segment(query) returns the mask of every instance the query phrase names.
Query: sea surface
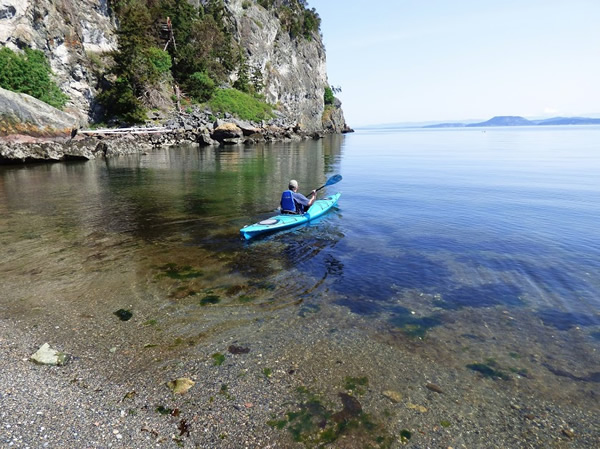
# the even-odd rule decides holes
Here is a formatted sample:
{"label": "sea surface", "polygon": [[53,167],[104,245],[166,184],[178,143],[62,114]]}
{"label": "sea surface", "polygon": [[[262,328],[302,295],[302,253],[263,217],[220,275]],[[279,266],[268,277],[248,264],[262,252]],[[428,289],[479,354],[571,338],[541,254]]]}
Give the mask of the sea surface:
{"label": "sea surface", "polygon": [[[284,307],[305,318],[336,309],[341,320],[359,320],[364,333],[374,338],[395,338],[438,347],[440,369],[455,365],[495,379],[541,379],[549,391],[554,378],[564,393],[578,394],[594,403],[600,372],[600,126],[565,126],[458,129],[361,129],[355,133],[318,140],[220,148],[187,146],[156,150],[147,154],[89,161],[0,167],[0,264],[2,317],[41,325],[48,315],[59,314],[76,322],[125,308],[182,336],[196,335],[206,327],[206,308],[225,311],[223,321],[234,310],[262,306],[266,314]],[[300,192],[309,193],[337,173],[344,180],[322,190],[322,194],[342,192],[338,207],[317,221],[295,229],[244,242],[238,229],[273,215],[289,179],[298,179]],[[253,325],[229,321],[228,327]],[[212,318],[218,334],[219,320]]]}

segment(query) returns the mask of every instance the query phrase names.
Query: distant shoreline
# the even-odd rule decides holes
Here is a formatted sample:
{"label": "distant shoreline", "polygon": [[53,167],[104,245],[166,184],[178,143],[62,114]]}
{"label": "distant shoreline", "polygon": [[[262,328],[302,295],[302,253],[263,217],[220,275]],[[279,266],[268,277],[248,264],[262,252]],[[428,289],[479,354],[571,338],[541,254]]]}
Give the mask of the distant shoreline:
{"label": "distant shoreline", "polygon": [[430,122],[402,123],[391,123],[361,126],[354,127],[357,129],[364,129],[368,130],[379,129],[386,129],[409,128],[415,129],[430,128],[456,128],[479,127],[499,127],[522,126],[554,126],[577,125],[600,125],[600,118],[586,117],[555,117],[547,119],[530,120],[520,116],[496,116],[489,120],[481,122],[450,122],[434,123]]}
{"label": "distant shoreline", "polygon": [[464,124],[466,123],[444,123],[424,126],[424,128],[457,127],[484,127],[497,126],[501,127],[510,126],[550,126],[573,125],[596,125],[600,124],[600,118],[576,117],[556,117],[540,120],[529,120],[519,116],[496,116],[488,120],[483,122]]}

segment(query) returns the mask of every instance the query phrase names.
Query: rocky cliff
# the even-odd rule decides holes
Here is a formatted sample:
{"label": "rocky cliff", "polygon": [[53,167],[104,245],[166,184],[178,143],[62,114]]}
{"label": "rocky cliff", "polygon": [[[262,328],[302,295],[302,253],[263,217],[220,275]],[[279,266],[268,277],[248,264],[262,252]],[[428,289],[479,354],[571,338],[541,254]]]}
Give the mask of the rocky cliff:
{"label": "rocky cliff", "polygon": [[321,119],[324,108],[324,88],[328,86],[325,49],[318,33],[314,33],[310,40],[300,37],[293,39],[281,27],[279,20],[270,12],[258,5],[248,8],[243,7],[244,0],[232,0],[227,2],[233,18],[234,36],[246,51],[249,66],[259,68],[265,76],[265,94],[268,102],[281,105],[283,111],[288,117],[293,118],[306,130],[313,131],[322,129]]}
{"label": "rocky cliff", "polygon": [[[99,54],[116,48],[116,22],[106,0],[0,0],[0,45],[16,49],[27,47],[42,50],[48,57],[60,88],[71,98],[64,111],[83,121],[91,116],[97,84],[96,76],[91,69],[94,58]],[[264,8],[254,1],[240,0],[225,0],[225,5],[234,38],[242,45],[249,67],[259,67],[265,77],[264,94],[268,102],[278,105],[281,116],[290,122],[294,122],[304,131],[342,132],[346,125],[339,104],[335,112],[336,119],[323,124],[324,103],[323,98],[324,88],[328,85],[325,49],[318,33],[314,32],[310,39],[299,36],[294,38],[285,30],[274,12]]]}
{"label": "rocky cliff", "polygon": [[93,99],[96,93],[95,88],[97,81],[90,70],[90,59],[94,53],[109,51],[116,48],[115,24],[107,5],[107,0],[0,0],[0,46],[7,46],[14,50],[27,47],[43,51],[48,58],[60,89],[71,98],[64,111],[83,121],[88,119]]}

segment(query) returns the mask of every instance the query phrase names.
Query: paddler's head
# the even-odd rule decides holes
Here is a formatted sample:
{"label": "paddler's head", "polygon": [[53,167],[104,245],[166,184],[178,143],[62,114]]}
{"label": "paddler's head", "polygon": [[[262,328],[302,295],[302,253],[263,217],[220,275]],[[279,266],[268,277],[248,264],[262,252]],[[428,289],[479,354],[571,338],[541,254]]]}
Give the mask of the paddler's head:
{"label": "paddler's head", "polygon": [[293,191],[296,191],[298,188],[298,182],[295,180],[290,180],[289,183],[289,189]]}

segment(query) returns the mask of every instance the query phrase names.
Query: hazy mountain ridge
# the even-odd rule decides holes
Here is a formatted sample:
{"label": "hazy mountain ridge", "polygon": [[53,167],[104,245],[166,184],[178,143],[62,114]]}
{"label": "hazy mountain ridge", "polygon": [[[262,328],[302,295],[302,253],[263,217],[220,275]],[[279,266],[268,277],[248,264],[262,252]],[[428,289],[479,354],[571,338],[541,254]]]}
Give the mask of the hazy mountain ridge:
{"label": "hazy mountain ridge", "polygon": [[560,125],[596,125],[600,124],[600,118],[580,117],[555,117],[547,119],[535,120],[529,120],[520,116],[496,116],[486,121],[475,123],[442,123],[423,126],[423,128],[438,128],[461,127],[495,127],[518,126],[537,126]]}

